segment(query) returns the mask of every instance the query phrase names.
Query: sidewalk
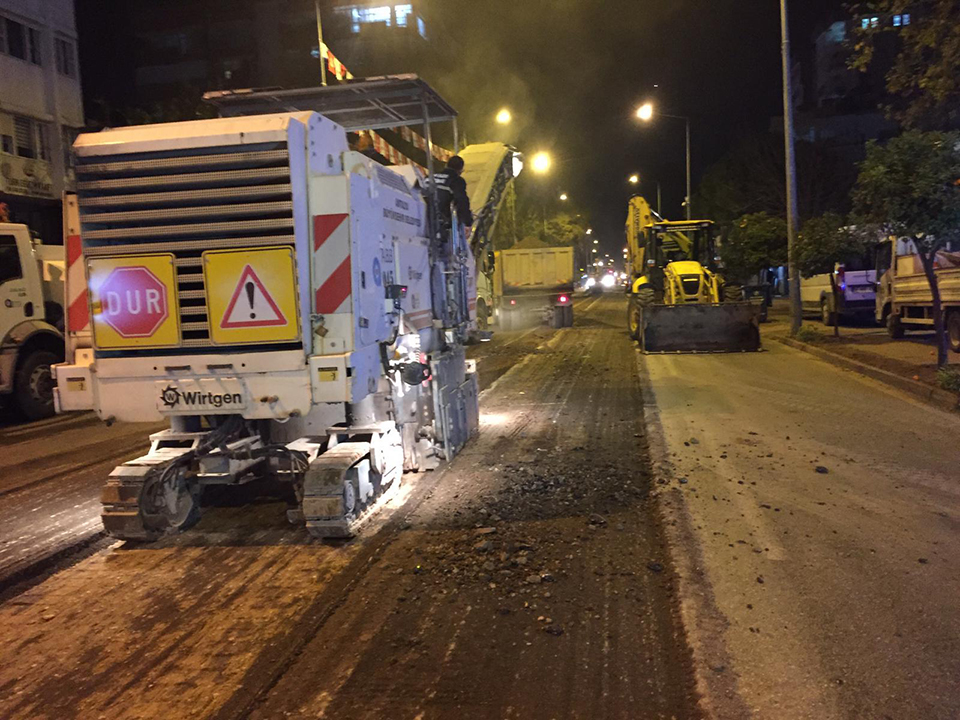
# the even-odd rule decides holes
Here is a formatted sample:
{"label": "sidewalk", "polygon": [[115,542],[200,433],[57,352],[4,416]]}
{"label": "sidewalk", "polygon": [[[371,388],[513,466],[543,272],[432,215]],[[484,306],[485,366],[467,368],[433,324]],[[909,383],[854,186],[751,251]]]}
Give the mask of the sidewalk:
{"label": "sidewalk", "polygon": [[[898,340],[890,339],[885,328],[876,326],[866,320],[856,322],[846,321],[840,326],[840,338],[833,337],[833,329],[823,325],[818,318],[804,318],[804,324],[819,333],[815,342],[802,342],[789,338],[789,308],[785,299],[776,299],[769,313],[769,321],[761,326],[763,339],[784,341],[826,359],[862,372],[866,371],[860,365],[875,369],[878,373],[864,372],[882,381],[895,385],[903,390],[935,400],[936,405],[956,405],[955,394],[942,390],[937,379],[935,338],[933,332],[909,332],[905,338]],[[947,357],[951,367],[960,371],[960,354],[950,352]],[[842,363],[841,359],[849,359],[851,363]]]}

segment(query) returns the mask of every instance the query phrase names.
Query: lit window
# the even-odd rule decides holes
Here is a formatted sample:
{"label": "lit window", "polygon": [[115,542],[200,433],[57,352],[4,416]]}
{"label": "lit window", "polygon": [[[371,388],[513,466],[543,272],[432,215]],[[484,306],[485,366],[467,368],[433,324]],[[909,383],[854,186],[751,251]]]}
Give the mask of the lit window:
{"label": "lit window", "polygon": [[877,17],[874,17],[870,18],[870,27],[873,28],[877,28],[879,25],[879,18]]}
{"label": "lit window", "polygon": [[911,15],[909,14],[904,14],[902,17],[902,24],[905,26],[910,25],[911,21]]}
{"label": "lit window", "polygon": [[418,17],[417,22],[418,31],[421,37],[425,39],[427,38],[426,33],[425,24],[422,18]]}
{"label": "lit window", "polygon": [[870,23],[869,19],[867,18],[863,18],[861,22],[861,26],[863,29],[867,29],[869,27]]}
{"label": "lit window", "polygon": [[902,16],[900,15],[894,15],[893,18],[893,26],[896,27],[901,27],[902,23]]}
{"label": "lit window", "polygon": [[352,8],[351,16],[355,24],[384,23],[389,27],[391,24],[391,12],[392,8],[389,6],[382,6],[380,7],[356,7]]}
{"label": "lit window", "polygon": [[412,4],[399,4],[394,7],[394,11],[396,19],[397,26],[402,27],[407,27],[408,23],[408,16],[413,13]]}

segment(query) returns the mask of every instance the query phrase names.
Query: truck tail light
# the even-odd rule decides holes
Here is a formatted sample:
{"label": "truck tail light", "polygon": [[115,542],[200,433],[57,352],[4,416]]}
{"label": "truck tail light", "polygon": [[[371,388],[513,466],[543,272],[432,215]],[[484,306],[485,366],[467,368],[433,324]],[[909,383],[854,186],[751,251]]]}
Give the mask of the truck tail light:
{"label": "truck tail light", "polygon": [[511,299],[510,302],[511,305],[516,305],[516,301],[515,299]]}
{"label": "truck tail light", "polygon": [[565,304],[569,302],[569,297],[566,295],[560,295],[558,299],[560,304]]}

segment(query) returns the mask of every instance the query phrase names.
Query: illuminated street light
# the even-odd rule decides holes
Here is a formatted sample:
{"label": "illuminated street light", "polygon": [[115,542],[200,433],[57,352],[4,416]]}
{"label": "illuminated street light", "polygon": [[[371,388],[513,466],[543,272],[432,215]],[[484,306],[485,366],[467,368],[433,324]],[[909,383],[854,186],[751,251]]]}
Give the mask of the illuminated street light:
{"label": "illuminated street light", "polygon": [[598,245],[599,244],[599,240],[596,240],[596,238],[593,242],[594,245]]}
{"label": "illuminated street light", "polygon": [[544,174],[549,171],[552,163],[550,155],[545,152],[537,152],[532,158],[531,165],[534,172],[538,174]]}
{"label": "illuminated street light", "polygon": [[590,235],[593,233],[592,228],[588,228],[586,231],[587,236],[588,235]]}
{"label": "illuminated street light", "polygon": [[[691,139],[690,118],[686,116],[671,115],[666,113],[658,112],[657,115],[663,117],[684,120],[686,125],[686,196],[684,202],[687,220],[690,220],[692,215],[691,210]],[[648,123],[653,117],[655,113],[652,103],[648,102],[640,106],[636,112],[636,116],[641,120]]]}
{"label": "illuminated street light", "polygon": [[632,174],[628,179],[629,182],[634,185],[638,184],[640,180],[639,175],[635,174]]}
{"label": "illuminated street light", "polygon": [[562,193],[559,197],[560,201],[564,201],[568,200],[568,196],[566,193]]}
{"label": "illuminated street light", "polygon": [[501,125],[509,125],[512,121],[512,115],[508,108],[503,108],[497,113],[496,118],[496,122]]}

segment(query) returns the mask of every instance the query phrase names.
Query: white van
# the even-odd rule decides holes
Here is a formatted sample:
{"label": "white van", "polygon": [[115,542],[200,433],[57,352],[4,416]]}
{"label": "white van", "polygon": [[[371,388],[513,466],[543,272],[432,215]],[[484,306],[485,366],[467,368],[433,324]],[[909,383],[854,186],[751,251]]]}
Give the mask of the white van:
{"label": "white van", "polygon": [[807,316],[819,315],[823,323],[828,326],[834,326],[840,319],[873,318],[875,311],[876,285],[876,272],[871,258],[851,258],[846,262],[836,264],[834,275],[839,291],[838,295],[839,301],[838,306],[834,306],[829,273],[802,279],[800,292],[803,312]]}

